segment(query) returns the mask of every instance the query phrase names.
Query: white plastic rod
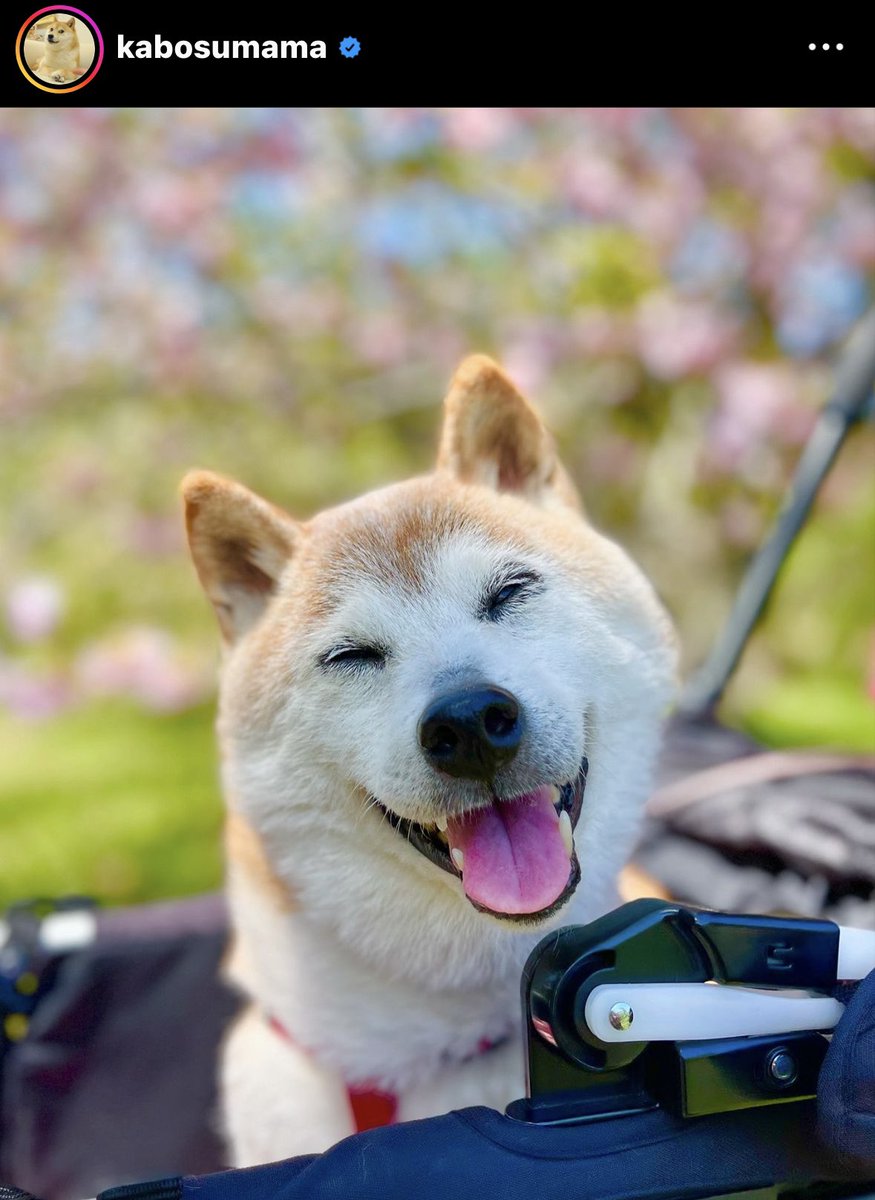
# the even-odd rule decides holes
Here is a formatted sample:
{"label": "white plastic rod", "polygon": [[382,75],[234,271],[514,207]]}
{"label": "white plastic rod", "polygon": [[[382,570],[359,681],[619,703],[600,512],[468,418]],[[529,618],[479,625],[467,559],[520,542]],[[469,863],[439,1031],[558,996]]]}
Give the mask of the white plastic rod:
{"label": "white plastic rod", "polygon": [[[97,932],[97,918],[94,910],[85,908],[58,911],[48,914],[41,922],[39,928],[39,940],[42,950],[52,954],[61,954],[81,949],[89,945],[95,940]],[[12,936],[12,927],[4,920],[0,920],[0,948],[4,947]]]}
{"label": "white plastic rod", "polygon": [[875,931],[848,927],[839,927],[839,943],[837,976],[838,980],[858,980],[863,978],[875,969]]}
{"label": "white plastic rod", "polygon": [[40,941],[43,949],[51,953],[63,953],[84,948],[95,940],[97,932],[97,918],[95,910],[82,908],[52,912],[44,918],[40,927]]}
{"label": "white plastic rod", "polygon": [[836,1025],[845,1007],[833,998],[703,983],[645,983],[632,985],[608,984],[595,987],[585,1004],[586,1023],[595,1036],[608,1043],[693,1040],[778,1034],[804,1030],[828,1030]]}

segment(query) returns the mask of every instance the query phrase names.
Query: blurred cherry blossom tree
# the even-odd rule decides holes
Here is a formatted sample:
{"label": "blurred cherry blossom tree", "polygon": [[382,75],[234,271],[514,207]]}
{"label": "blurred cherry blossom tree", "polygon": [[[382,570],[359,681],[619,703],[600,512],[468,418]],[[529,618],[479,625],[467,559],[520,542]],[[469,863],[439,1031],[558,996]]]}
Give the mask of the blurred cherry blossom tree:
{"label": "blurred cherry blossom tree", "polygon": [[[186,708],[210,694],[215,650],[212,625],[183,550],[175,486],[186,467],[201,465],[236,475],[300,515],[429,464],[442,389],[460,355],[479,348],[495,354],[546,412],[595,521],[633,549],[670,603],[692,662],[701,656],[722,620],[741,569],[775,512],[818,405],[826,398],[834,349],[871,301],[875,262],[875,110],[454,109],[70,111],[7,111],[0,116],[0,437],[0,703],[23,715],[44,717],[99,696],[121,695],[162,711]],[[826,672],[864,693],[871,642],[871,434],[860,433],[842,458],[751,659],[751,686]],[[742,688],[736,703],[742,715],[753,696]]]}

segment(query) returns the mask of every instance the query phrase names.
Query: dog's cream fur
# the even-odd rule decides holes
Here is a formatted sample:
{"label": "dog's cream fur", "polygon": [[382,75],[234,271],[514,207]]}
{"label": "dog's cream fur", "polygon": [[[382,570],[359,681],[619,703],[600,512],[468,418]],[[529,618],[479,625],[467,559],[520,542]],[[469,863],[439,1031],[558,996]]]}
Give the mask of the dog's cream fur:
{"label": "dog's cream fur", "polygon": [[[370,1082],[397,1093],[405,1120],[479,1102],[500,1108],[523,1091],[519,1004],[519,973],[530,950],[550,926],[590,920],[617,903],[616,878],[633,845],[674,674],[675,650],[671,627],[651,588],[623,551],[589,526],[541,420],[494,363],[478,355],[463,362],[450,388],[436,472],[364,496],[301,524],[232,481],[198,471],[183,481],[190,544],[201,581],[218,614],[224,640],[219,726],[228,822],[228,885],[235,937],[228,970],[251,1001],[226,1042],[222,1071],[225,1117],[235,1165],[246,1165],[324,1148],[353,1131],[344,1085]],[[411,820],[428,823],[481,797],[478,784],[437,774],[416,743],[417,720],[441,683],[472,676],[513,693],[525,708],[527,732],[516,759],[495,778],[499,795],[512,796],[573,777],[585,753],[590,771],[575,841],[583,875],[577,890],[559,914],[521,926],[474,910],[457,877],[438,868],[398,835],[369,797]],[[484,583],[510,561],[535,569],[545,584],[506,620],[485,623],[477,612]],[[324,651],[348,640],[389,648],[385,668],[325,669]],[[478,1057],[478,1042],[509,1036],[507,1044]],[[276,1034],[267,1013],[293,1033],[294,1045]]]}
{"label": "dog's cream fur", "polygon": [[61,83],[72,82],[77,77],[75,73],[80,67],[80,46],[76,18],[70,14],[66,19],[56,14],[47,25],[40,27],[44,30],[45,52],[36,69],[48,77],[52,82]]}

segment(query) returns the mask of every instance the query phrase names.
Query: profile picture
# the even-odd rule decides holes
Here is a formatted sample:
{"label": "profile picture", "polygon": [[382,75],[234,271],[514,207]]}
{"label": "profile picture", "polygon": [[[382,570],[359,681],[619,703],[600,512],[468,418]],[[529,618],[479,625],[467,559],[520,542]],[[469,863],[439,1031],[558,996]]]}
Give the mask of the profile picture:
{"label": "profile picture", "polygon": [[94,77],[103,57],[102,39],[94,22],[79,9],[71,9],[60,11],[45,9],[33,14],[26,23],[19,38],[18,51],[19,66],[31,83],[45,91],[62,90],[77,90]]}

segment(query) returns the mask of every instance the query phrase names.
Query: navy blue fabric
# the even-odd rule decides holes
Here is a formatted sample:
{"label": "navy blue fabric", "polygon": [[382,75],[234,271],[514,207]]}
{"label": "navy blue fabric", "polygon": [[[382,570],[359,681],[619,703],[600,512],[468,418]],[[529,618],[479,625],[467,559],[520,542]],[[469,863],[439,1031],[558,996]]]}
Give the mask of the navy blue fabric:
{"label": "navy blue fabric", "polygon": [[848,1163],[875,1166],[875,971],[858,986],[837,1028],[820,1074],[818,1092],[819,1124],[821,1139],[832,1148],[839,1159]]}
{"label": "navy blue fabric", "polygon": [[346,1139],[321,1155],[301,1157],[268,1166],[183,1179],[182,1200],[407,1200],[416,1195],[433,1200],[480,1200],[493,1195],[509,1200],[680,1200],[788,1183],[842,1180],[875,1182],[875,972],[861,984],[837,1028],[822,1071],[818,1101],[760,1108],[684,1121],[661,1110],[566,1128],[545,1128],[519,1123],[488,1108],[468,1108],[436,1118],[372,1130]]}
{"label": "navy blue fabric", "polygon": [[792,1181],[798,1183],[827,1179],[867,1177],[834,1161],[814,1137],[815,1111],[811,1102],[682,1121],[660,1111],[573,1127],[551,1129],[521,1124],[487,1108],[470,1108],[431,1119],[373,1130],[346,1139],[323,1154],[294,1159],[267,1167],[184,1179],[182,1200],[410,1200],[414,1195],[436,1200],[482,1200],[487,1195],[509,1200],[657,1200],[670,1197],[681,1200]]}

